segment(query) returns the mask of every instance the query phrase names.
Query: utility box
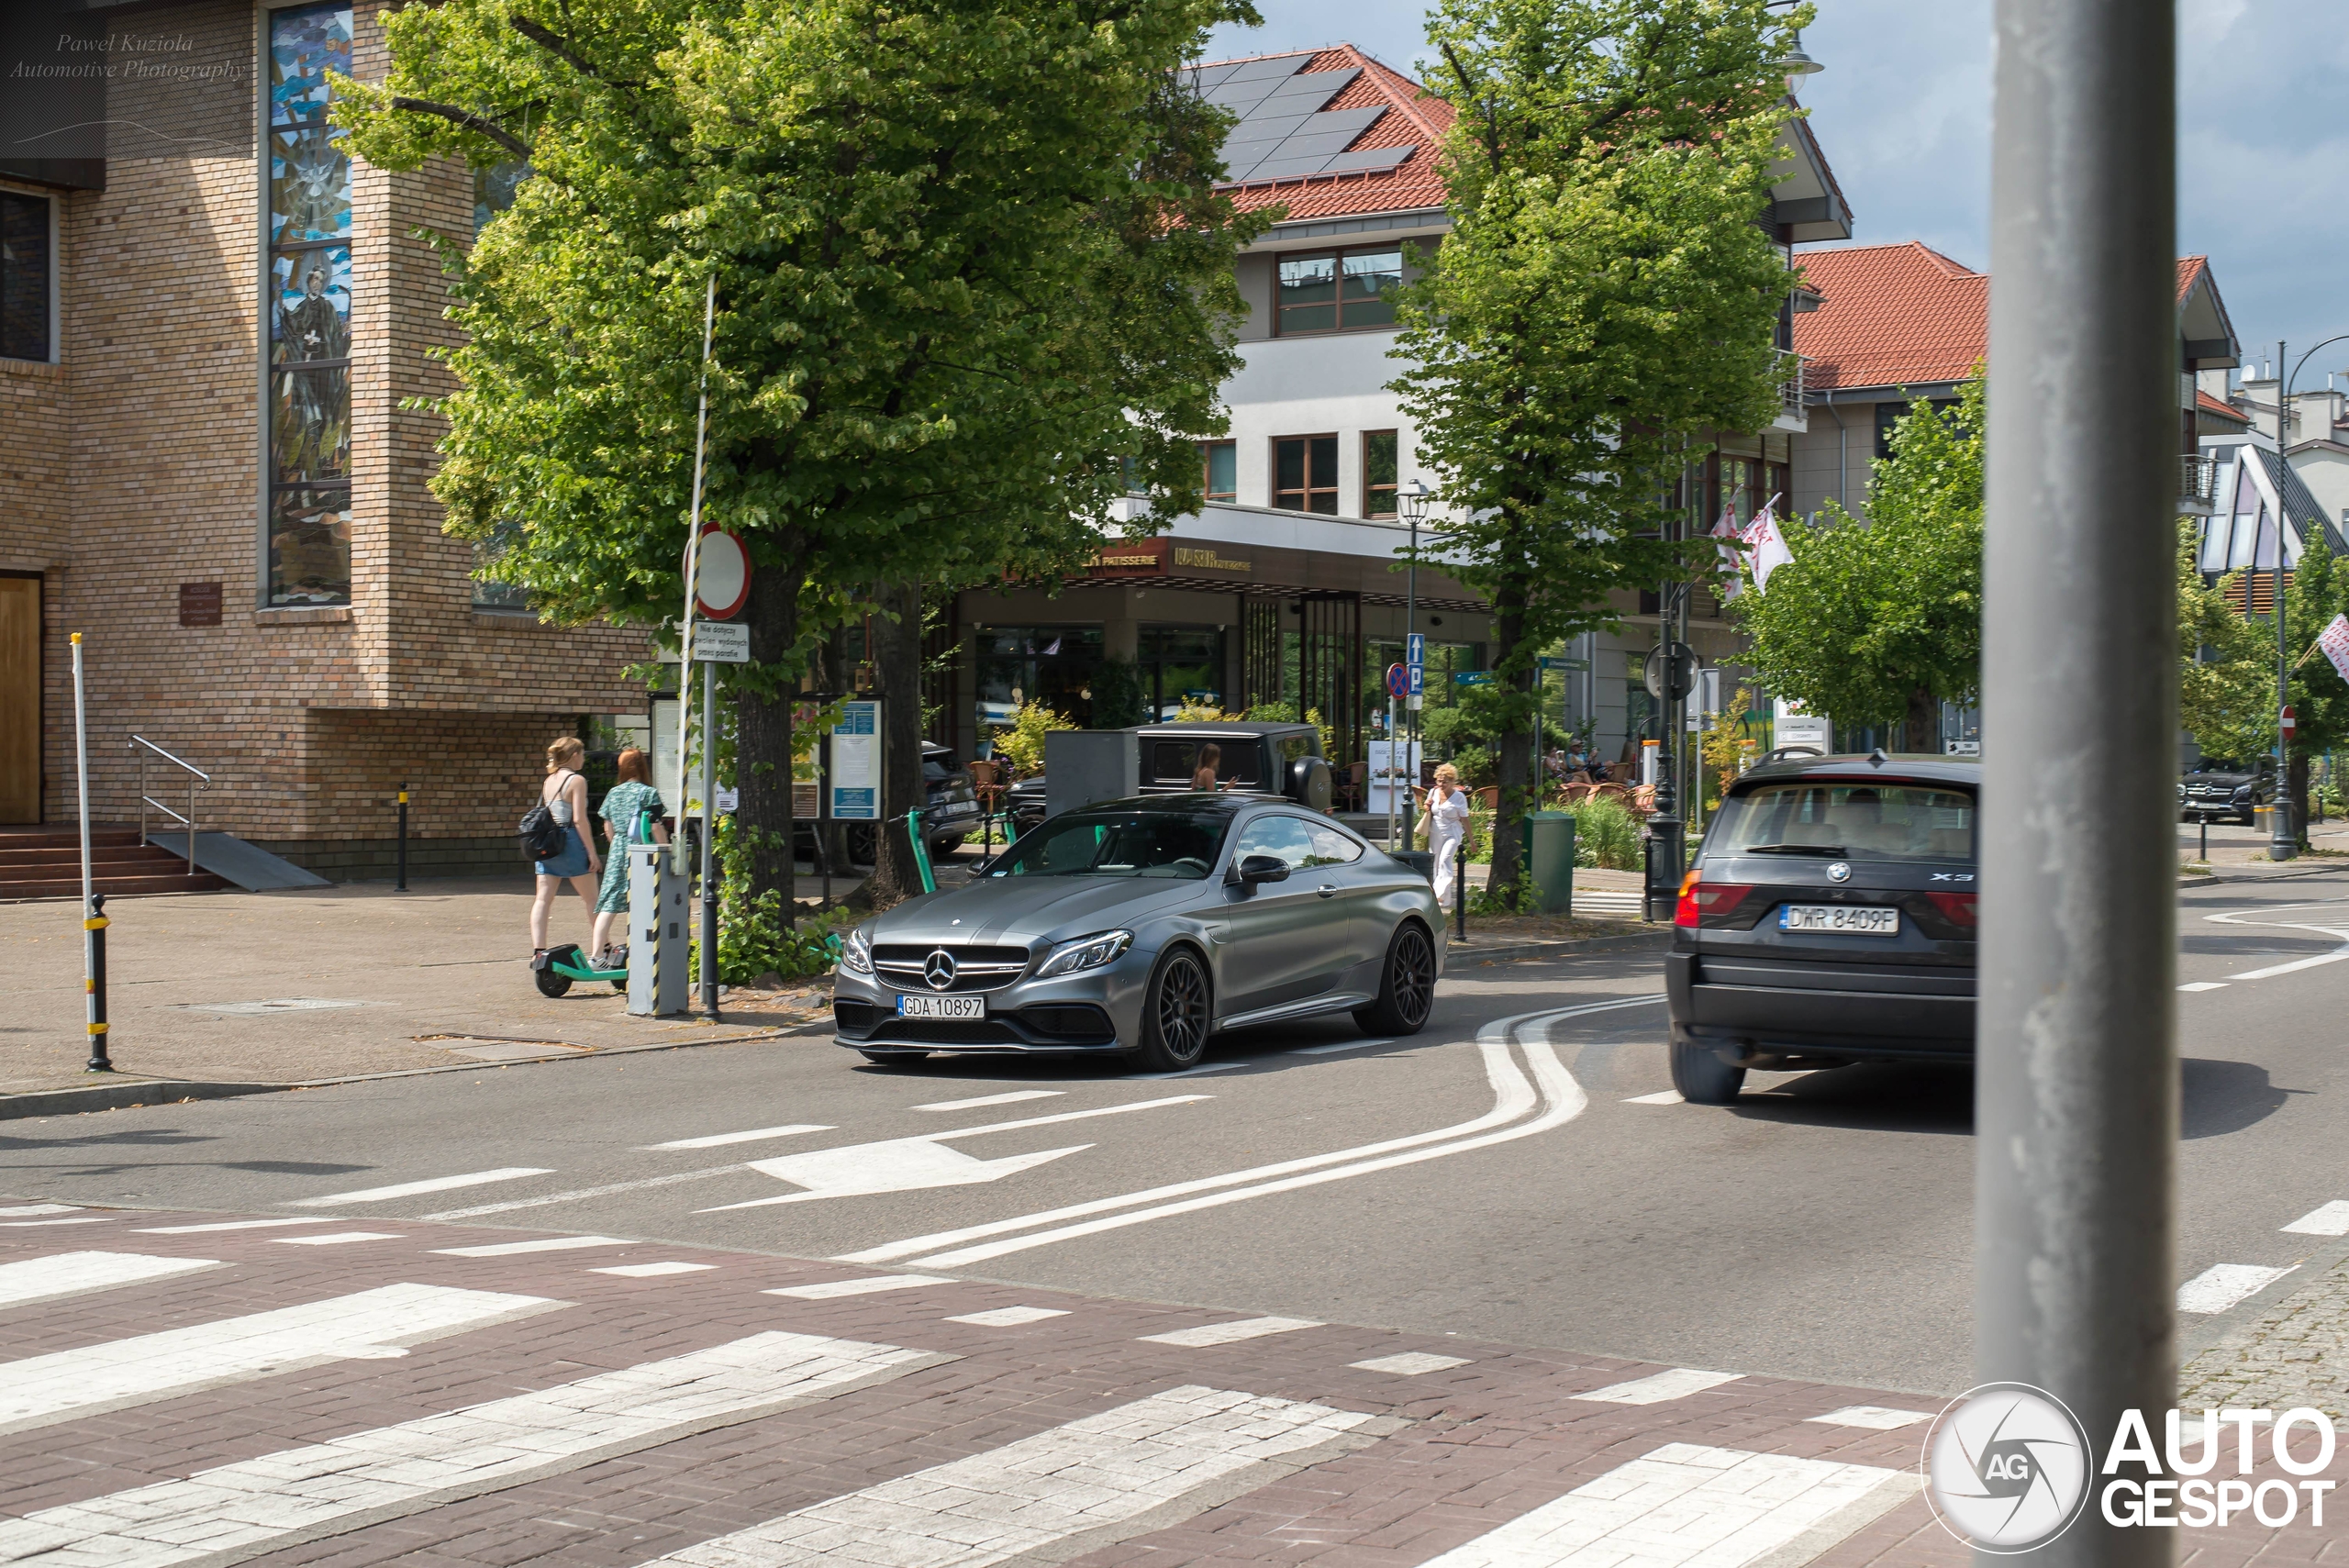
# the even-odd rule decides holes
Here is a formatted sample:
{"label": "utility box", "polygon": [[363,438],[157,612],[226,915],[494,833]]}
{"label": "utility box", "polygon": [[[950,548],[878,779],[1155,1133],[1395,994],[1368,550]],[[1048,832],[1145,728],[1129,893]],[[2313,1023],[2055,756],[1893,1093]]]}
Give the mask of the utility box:
{"label": "utility box", "polygon": [[678,866],[669,848],[655,844],[633,844],[628,849],[629,882],[628,1012],[635,1016],[665,1016],[685,1013],[688,1007],[691,931],[688,902],[689,874]]}
{"label": "utility box", "polygon": [[1045,737],[1046,815],[1053,817],[1099,802],[1130,798],[1140,795],[1140,748],[1134,729],[1048,731]]}
{"label": "utility box", "polygon": [[1523,821],[1525,866],[1528,877],[1538,891],[1540,912],[1547,914],[1571,914],[1572,886],[1575,855],[1575,838],[1576,820],[1572,813],[1560,811],[1537,811],[1527,814]]}

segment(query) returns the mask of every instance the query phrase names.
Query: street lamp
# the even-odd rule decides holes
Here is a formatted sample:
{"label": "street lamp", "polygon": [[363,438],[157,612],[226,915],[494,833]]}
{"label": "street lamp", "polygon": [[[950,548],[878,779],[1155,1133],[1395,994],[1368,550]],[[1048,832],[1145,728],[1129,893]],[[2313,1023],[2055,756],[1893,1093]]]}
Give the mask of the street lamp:
{"label": "street lamp", "polygon": [[[1407,604],[1406,645],[1407,660],[1410,636],[1418,630],[1416,609],[1416,563],[1419,532],[1435,494],[1417,477],[1398,489],[1398,506],[1409,528],[1409,555],[1407,561]],[[1403,842],[1407,847],[1413,841],[1415,796],[1409,791],[1417,783],[1421,700],[1419,692],[1412,692],[1408,699],[1408,704],[1404,759],[1413,764],[1402,803]],[[1388,787],[1392,794],[1394,763],[1391,735]]]}
{"label": "street lamp", "polygon": [[2285,529],[2289,518],[2284,506],[2284,475],[2289,473],[2290,395],[2299,372],[2318,350],[2349,338],[2348,332],[2327,339],[2308,350],[2286,372],[2286,342],[2277,342],[2278,397],[2277,441],[2279,466],[2277,560],[2274,564],[2273,606],[2277,629],[2278,737],[2277,748],[2277,784],[2271,818],[2270,862],[2297,858],[2299,804],[2289,785],[2288,739],[2282,727],[2282,717],[2289,703],[2290,652],[2285,621]]}

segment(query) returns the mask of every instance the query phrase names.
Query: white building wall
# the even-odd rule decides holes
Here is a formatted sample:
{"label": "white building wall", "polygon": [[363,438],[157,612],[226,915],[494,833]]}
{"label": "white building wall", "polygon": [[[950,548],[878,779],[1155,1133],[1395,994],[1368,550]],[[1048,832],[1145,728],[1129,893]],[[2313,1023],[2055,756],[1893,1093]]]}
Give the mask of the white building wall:
{"label": "white building wall", "polygon": [[1402,414],[1399,398],[1384,386],[1406,367],[1387,355],[1397,337],[1394,330],[1377,330],[1267,339],[1242,344],[1243,368],[1221,389],[1230,414],[1230,439],[1235,442],[1237,498],[1241,505],[1264,506],[1271,504],[1273,442],[1276,438],[1336,433],[1339,437],[1340,515],[1362,516],[1363,432],[1387,429],[1398,430],[1398,479],[1405,484],[1419,474],[1414,431]]}

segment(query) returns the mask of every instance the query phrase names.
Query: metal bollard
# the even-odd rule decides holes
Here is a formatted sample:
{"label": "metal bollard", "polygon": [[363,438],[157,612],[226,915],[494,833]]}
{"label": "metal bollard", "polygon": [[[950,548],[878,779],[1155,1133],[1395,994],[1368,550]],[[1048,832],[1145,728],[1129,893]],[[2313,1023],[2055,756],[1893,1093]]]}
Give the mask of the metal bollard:
{"label": "metal bollard", "polygon": [[395,891],[407,892],[406,847],[409,794],[407,783],[403,780],[397,795],[397,823],[395,858]]}
{"label": "metal bollard", "polygon": [[93,894],[83,929],[89,933],[88,1028],[92,1053],[85,1069],[91,1072],[111,1072],[106,996],[105,932],[110,921],[102,914],[106,894]]}

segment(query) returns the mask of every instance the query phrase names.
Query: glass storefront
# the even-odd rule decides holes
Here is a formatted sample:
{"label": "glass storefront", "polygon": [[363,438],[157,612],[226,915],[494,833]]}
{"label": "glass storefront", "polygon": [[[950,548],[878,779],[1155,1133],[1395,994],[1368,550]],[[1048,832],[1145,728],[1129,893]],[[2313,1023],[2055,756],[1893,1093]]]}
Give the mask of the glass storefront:
{"label": "glass storefront", "polygon": [[1137,662],[1149,712],[1161,721],[1173,719],[1186,704],[1222,706],[1225,683],[1225,632],[1213,627],[1145,626],[1138,629]]}
{"label": "glass storefront", "polygon": [[982,734],[1012,722],[1018,707],[1038,700],[1082,728],[1092,723],[1091,684],[1101,664],[1104,646],[1102,627],[1096,625],[1065,626],[982,627],[974,633],[975,717]]}

